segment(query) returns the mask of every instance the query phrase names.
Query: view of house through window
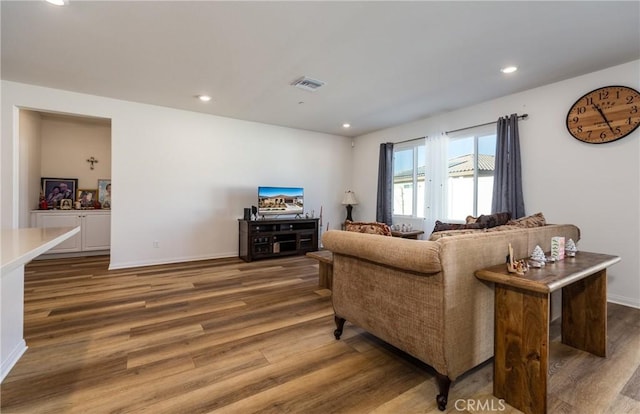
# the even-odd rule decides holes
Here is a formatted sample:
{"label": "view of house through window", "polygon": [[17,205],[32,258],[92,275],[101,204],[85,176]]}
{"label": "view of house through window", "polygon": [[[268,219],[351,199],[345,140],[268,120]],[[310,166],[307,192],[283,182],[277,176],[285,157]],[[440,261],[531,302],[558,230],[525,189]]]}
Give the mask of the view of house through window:
{"label": "view of house through window", "polygon": [[406,145],[399,145],[394,148],[393,173],[393,215],[401,216],[424,217],[426,190],[425,186],[426,152],[424,140],[420,139]]}
{"label": "view of house through window", "polygon": [[451,139],[448,146],[447,203],[447,220],[464,220],[469,215],[477,216],[491,213],[491,208],[495,163],[496,135],[492,134],[483,136],[473,136]]}
{"label": "view of house through window", "polygon": [[468,215],[478,216],[491,213],[491,207],[495,164],[496,136],[494,132],[488,135],[486,131],[482,134],[448,138],[446,160],[442,163],[448,167],[442,182],[438,181],[445,191],[432,196],[437,198],[447,198],[444,200],[429,200],[426,183],[439,175],[430,170],[434,167],[426,164],[427,148],[425,140],[421,139],[399,144],[394,147],[393,174],[393,215],[416,218],[424,218],[427,200],[431,205],[442,203],[444,209],[442,213],[446,217],[434,217],[434,219],[450,221],[464,221]]}

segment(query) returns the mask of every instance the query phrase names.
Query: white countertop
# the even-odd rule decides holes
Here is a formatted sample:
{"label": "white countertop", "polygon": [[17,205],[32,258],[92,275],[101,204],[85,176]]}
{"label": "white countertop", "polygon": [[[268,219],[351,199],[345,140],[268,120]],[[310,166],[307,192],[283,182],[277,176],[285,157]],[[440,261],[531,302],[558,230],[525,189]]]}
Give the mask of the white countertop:
{"label": "white countertop", "polygon": [[30,213],[43,214],[67,214],[71,213],[74,214],[83,213],[81,214],[88,213],[110,213],[111,209],[102,208],[98,209],[77,209],[52,209],[40,210],[42,209],[35,210],[31,210]]}
{"label": "white countertop", "polygon": [[1,263],[0,270],[0,276],[20,266],[27,263],[36,257],[76,234],[80,231],[80,226],[75,227],[33,228],[2,229],[1,233],[0,256]]}

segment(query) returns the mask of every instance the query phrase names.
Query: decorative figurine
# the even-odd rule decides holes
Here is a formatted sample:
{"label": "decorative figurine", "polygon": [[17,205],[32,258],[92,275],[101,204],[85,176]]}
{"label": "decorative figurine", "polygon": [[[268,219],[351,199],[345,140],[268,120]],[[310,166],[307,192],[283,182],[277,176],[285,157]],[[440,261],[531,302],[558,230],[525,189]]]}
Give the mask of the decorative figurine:
{"label": "decorative figurine", "polygon": [[508,257],[507,268],[510,273],[515,273],[520,275],[524,275],[529,269],[528,265],[524,260],[520,260],[516,261],[514,258],[513,249],[511,243],[509,243],[508,248],[508,253],[509,251]]}
{"label": "decorative figurine", "polygon": [[565,255],[565,238],[560,236],[555,236],[557,237],[552,237],[551,242],[551,257],[557,260],[563,260]]}
{"label": "decorative figurine", "polygon": [[529,266],[539,268],[545,266],[547,259],[542,249],[539,245],[536,245],[530,257]]}
{"label": "decorative figurine", "polygon": [[574,241],[570,238],[566,243],[565,248],[565,252],[566,256],[571,257],[575,257],[576,254],[578,250]]}
{"label": "decorative figurine", "polygon": [[48,204],[43,193],[40,193],[39,204],[39,209],[43,210],[47,210],[48,208]]}

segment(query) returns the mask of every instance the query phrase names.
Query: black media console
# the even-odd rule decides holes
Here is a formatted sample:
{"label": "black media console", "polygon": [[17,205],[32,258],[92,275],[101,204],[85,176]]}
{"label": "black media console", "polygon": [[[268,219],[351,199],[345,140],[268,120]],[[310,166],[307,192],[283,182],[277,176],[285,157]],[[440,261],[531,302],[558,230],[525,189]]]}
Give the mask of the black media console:
{"label": "black media console", "polygon": [[318,250],[318,241],[319,219],[283,219],[247,220],[239,219],[239,257],[247,262],[260,259],[290,255],[301,255],[307,252]]}

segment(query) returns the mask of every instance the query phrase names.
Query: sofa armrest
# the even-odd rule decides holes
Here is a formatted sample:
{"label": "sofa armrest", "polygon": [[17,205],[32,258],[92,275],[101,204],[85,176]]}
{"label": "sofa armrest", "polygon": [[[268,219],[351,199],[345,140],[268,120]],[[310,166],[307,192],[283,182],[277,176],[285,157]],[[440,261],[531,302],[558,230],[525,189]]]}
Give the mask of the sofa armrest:
{"label": "sofa armrest", "polygon": [[323,234],[322,239],[323,246],[334,253],[355,257],[395,268],[422,273],[439,273],[442,269],[440,258],[440,245],[436,242],[408,239],[377,235],[335,230],[331,230]]}

